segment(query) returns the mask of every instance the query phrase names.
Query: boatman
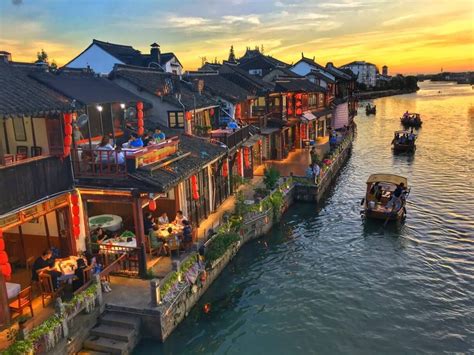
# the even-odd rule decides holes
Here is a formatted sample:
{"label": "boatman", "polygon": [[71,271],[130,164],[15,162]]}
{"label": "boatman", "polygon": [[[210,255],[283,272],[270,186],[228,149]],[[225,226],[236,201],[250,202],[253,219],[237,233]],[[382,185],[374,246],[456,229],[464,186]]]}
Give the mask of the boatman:
{"label": "boatman", "polygon": [[392,194],[391,198],[387,204],[386,208],[397,211],[400,209],[401,205],[401,199],[405,190],[404,183],[400,183],[397,187]]}

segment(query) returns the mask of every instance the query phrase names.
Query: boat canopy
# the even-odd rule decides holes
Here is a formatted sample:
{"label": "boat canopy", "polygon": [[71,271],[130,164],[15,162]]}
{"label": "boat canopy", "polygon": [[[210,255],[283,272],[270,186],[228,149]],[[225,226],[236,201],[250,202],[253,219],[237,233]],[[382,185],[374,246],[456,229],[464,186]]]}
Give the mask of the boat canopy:
{"label": "boat canopy", "polygon": [[408,187],[407,180],[407,178],[400,176],[392,174],[373,174],[371,175],[370,175],[367,181],[367,184],[371,184],[373,183],[380,182],[391,183],[397,185],[401,183],[403,183],[406,189]]}

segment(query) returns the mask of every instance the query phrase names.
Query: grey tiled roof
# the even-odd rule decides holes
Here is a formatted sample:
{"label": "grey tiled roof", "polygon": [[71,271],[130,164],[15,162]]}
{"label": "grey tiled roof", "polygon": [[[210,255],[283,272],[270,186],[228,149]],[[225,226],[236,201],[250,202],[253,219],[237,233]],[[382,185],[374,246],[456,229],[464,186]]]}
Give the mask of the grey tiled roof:
{"label": "grey tiled roof", "polygon": [[11,115],[34,115],[39,116],[56,112],[72,110],[69,99],[39,83],[28,75],[40,69],[32,65],[15,65],[15,63],[10,63],[0,62],[0,117],[5,117]]}
{"label": "grey tiled roof", "polygon": [[[174,105],[181,110],[182,107],[175,94],[181,94],[181,101],[187,110],[193,109],[195,104],[197,109],[206,107],[219,106],[216,100],[204,93],[199,94],[194,88],[192,84],[184,82],[179,76],[170,73],[166,73],[150,68],[144,68],[121,65],[116,65],[111,74],[111,78],[120,78],[128,81],[143,90],[157,96],[161,93],[164,100]],[[165,87],[169,89],[169,93],[165,94]]]}

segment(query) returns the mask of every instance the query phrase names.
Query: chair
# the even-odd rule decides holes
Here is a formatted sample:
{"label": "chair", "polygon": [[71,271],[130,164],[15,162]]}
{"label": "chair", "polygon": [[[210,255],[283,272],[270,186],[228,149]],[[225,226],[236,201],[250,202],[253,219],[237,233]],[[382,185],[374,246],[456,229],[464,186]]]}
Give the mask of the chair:
{"label": "chair", "polygon": [[32,290],[31,286],[28,286],[28,287],[20,291],[20,292],[17,297],[17,299],[9,304],[10,311],[13,313],[13,312],[18,313],[22,316],[24,308],[29,308],[31,313],[32,318],[34,316],[32,304]]}
{"label": "chair", "polygon": [[177,255],[179,258],[180,247],[180,243],[178,238],[176,237],[170,237],[167,242],[168,245],[170,250],[170,255],[172,252],[173,251],[177,251]]}
{"label": "chair", "polygon": [[145,241],[145,245],[147,253],[153,256],[154,255],[158,256],[158,252],[159,248],[153,248],[152,245],[151,238],[155,238],[154,237],[152,234],[152,232],[149,233],[151,234],[146,235]]}
{"label": "chair", "polygon": [[34,256],[30,256],[32,257],[27,258],[26,263],[26,268],[27,272],[31,272],[33,265],[35,261],[35,257]]}
{"label": "chair", "polygon": [[31,157],[41,156],[42,154],[42,147],[36,146],[32,146],[31,149]]}
{"label": "chair", "polygon": [[18,147],[17,145],[17,155],[26,155],[27,157],[28,153],[28,148],[27,146],[23,146],[19,145]]}
{"label": "chair", "polygon": [[49,299],[53,300],[60,295],[59,294],[62,290],[62,288],[58,288],[55,290],[53,286],[53,283],[51,275],[45,272],[41,272],[40,274],[39,272],[39,280],[41,292],[43,308],[45,308],[45,299],[51,298]]}

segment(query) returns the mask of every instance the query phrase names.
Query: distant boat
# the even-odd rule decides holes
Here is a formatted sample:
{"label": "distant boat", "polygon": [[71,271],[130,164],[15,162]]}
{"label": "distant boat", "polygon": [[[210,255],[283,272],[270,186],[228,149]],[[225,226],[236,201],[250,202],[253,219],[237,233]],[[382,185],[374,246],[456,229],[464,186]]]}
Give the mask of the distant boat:
{"label": "distant boat", "polygon": [[408,127],[412,127],[417,128],[421,127],[422,123],[421,119],[420,114],[416,113],[405,113],[400,119],[403,126]]}
{"label": "distant boat", "polygon": [[400,152],[413,152],[416,150],[416,146],[415,141],[416,141],[417,135],[411,132],[407,131],[395,131],[394,133],[394,137],[392,141],[393,148],[395,153]]}
{"label": "distant boat", "polygon": [[374,114],[375,116],[376,112],[376,105],[373,106],[373,107],[369,104],[367,104],[366,109],[366,115]]}

